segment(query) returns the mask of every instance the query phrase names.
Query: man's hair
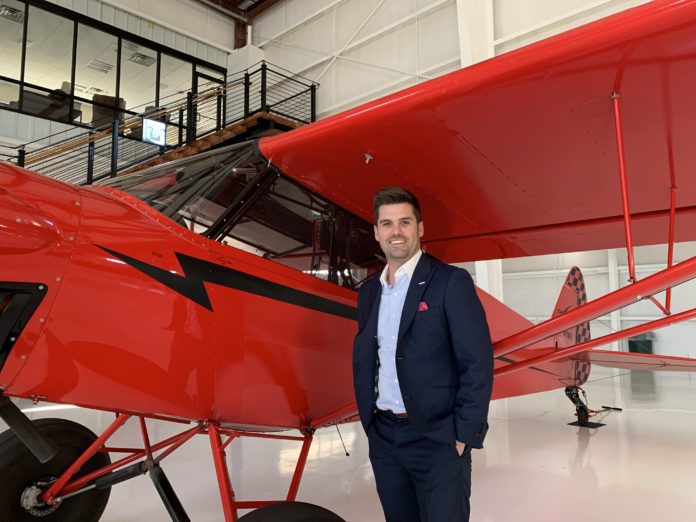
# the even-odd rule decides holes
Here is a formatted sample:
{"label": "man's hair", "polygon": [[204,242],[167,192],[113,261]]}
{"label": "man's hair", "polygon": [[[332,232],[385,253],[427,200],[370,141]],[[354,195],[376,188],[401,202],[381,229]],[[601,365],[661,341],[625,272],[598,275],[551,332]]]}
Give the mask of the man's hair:
{"label": "man's hair", "polygon": [[416,196],[409,191],[400,187],[393,186],[389,187],[386,187],[378,191],[373,198],[373,205],[374,223],[377,224],[379,213],[379,208],[384,205],[407,203],[411,205],[415,216],[418,223],[421,222],[421,211],[419,202]]}

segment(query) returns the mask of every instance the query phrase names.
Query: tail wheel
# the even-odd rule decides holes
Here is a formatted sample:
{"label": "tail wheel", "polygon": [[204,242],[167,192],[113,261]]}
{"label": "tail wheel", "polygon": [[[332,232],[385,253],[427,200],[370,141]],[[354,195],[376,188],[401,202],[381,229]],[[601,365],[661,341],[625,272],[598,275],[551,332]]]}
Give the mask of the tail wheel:
{"label": "tail wheel", "polygon": [[280,502],[257,509],[239,518],[239,522],[276,522],[280,521],[287,522],[346,522],[341,517],[322,507],[311,504],[300,502]]}
{"label": "tail wheel", "polygon": [[587,426],[588,422],[590,416],[588,407],[583,405],[576,408],[576,412],[578,420],[578,423],[582,426]]}
{"label": "tail wheel", "polygon": [[[0,519],[15,522],[98,522],[107,504],[110,492],[109,488],[89,491],[64,500],[52,506],[47,506],[40,501],[41,494],[97,439],[96,435],[84,426],[64,419],[42,419],[34,421],[35,426],[59,448],[58,454],[48,462],[42,465],[29,451],[10,429],[0,434],[0,475],[3,479],[0,489]],[[75,478],[111,464],[107,453],[98,452],[76,473]]]}

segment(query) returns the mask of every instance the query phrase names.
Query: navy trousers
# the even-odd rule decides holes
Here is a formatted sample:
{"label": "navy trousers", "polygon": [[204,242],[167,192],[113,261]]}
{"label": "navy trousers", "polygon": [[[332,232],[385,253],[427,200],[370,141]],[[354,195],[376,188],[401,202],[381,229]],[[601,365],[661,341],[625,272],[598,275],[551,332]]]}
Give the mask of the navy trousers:
{"label": "navy trousers", "polygon": [[387,522],[465,522],[469,520],[471,483],[471,455],[468,447],[460,457],[455,447],[424,437],[416,431],[407,419],[399,419],[389,413],[379,412],[368,430],[369,454],[375,477],[377,489]]}

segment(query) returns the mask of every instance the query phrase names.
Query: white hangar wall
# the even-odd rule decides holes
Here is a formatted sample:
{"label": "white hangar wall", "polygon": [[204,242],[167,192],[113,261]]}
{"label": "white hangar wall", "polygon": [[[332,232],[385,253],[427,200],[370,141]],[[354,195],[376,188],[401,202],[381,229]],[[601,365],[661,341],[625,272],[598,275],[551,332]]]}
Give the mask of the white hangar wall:
{"label": "white hangar wall", "polygon": [[[251,42],[268,61],[319,82],[318,113],[321,118],[452,71],[645,2],[635,0],[283,0],[256,19],[251,31]],[[548,319],[569,269],[576,264],[583,269],[590,300],[627,285],[627,263],[625,250],[607,250],[464,264],[477,278],[477,284],[535,323]],[[651,301],[643,301],[592,321],[593,338],[663,316]],[[690,321],[680,326],[656,331],[653,346],[655,353],[696,356],[692,341],[696,330],[696,322]],[[667,246],[636,248],[637,275],[644,278],[666,266]],[[678,312],[694,306],[693,295],[696,285],[692,282],[673,289],[672,310]],[[676,246],[675,262],[696,255],[696,245],[685,244]],[[664,293],[657,297],[664,304]],[[610,347],[618,350],[618,342]]]}
{"label": "white hangar wall", "polygon": [[234,24],[218,12],[190,0],[49,0],[50,2],[103,22],[115,27],[220,66],[226,67],[228,54],[233,51],[234,33]]}
{"label": "white hangar wall", "polygon": [[633,0],[607,0],[590,2],[583,0],[283,0],[253,21],[251,43],[262,50],[266,60],[321,83],[317,113],[323,117],[499,54],[644,2]]}

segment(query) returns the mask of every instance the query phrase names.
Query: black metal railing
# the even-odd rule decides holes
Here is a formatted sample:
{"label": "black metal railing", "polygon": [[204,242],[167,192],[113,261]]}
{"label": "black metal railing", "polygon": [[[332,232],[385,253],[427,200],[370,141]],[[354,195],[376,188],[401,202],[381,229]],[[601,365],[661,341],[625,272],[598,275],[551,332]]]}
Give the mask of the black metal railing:
{"label": "black metal railing", "polygon": [[[220,130],[259,113],[275,115],[295,123],[310,123],[316,119],[316,84],[265,62],[261,62],[248,70],[228,77],[227,83],[221,84],[212,82],[203,86],[198,93],[188,92],[185,98],[136,114],[121,112],[110,124],[79,134],[70,133],[67,137],[53,135],[15,148],[12,161],[21,166],[73,184],[89,184],[114,176],[119,172],[181,146],[193,143],[196,139]],[[157,145],[143,139],[145,118],[165,123],[164,145]],[[49,139],[50,145],[34,148],[37,142]]]}

